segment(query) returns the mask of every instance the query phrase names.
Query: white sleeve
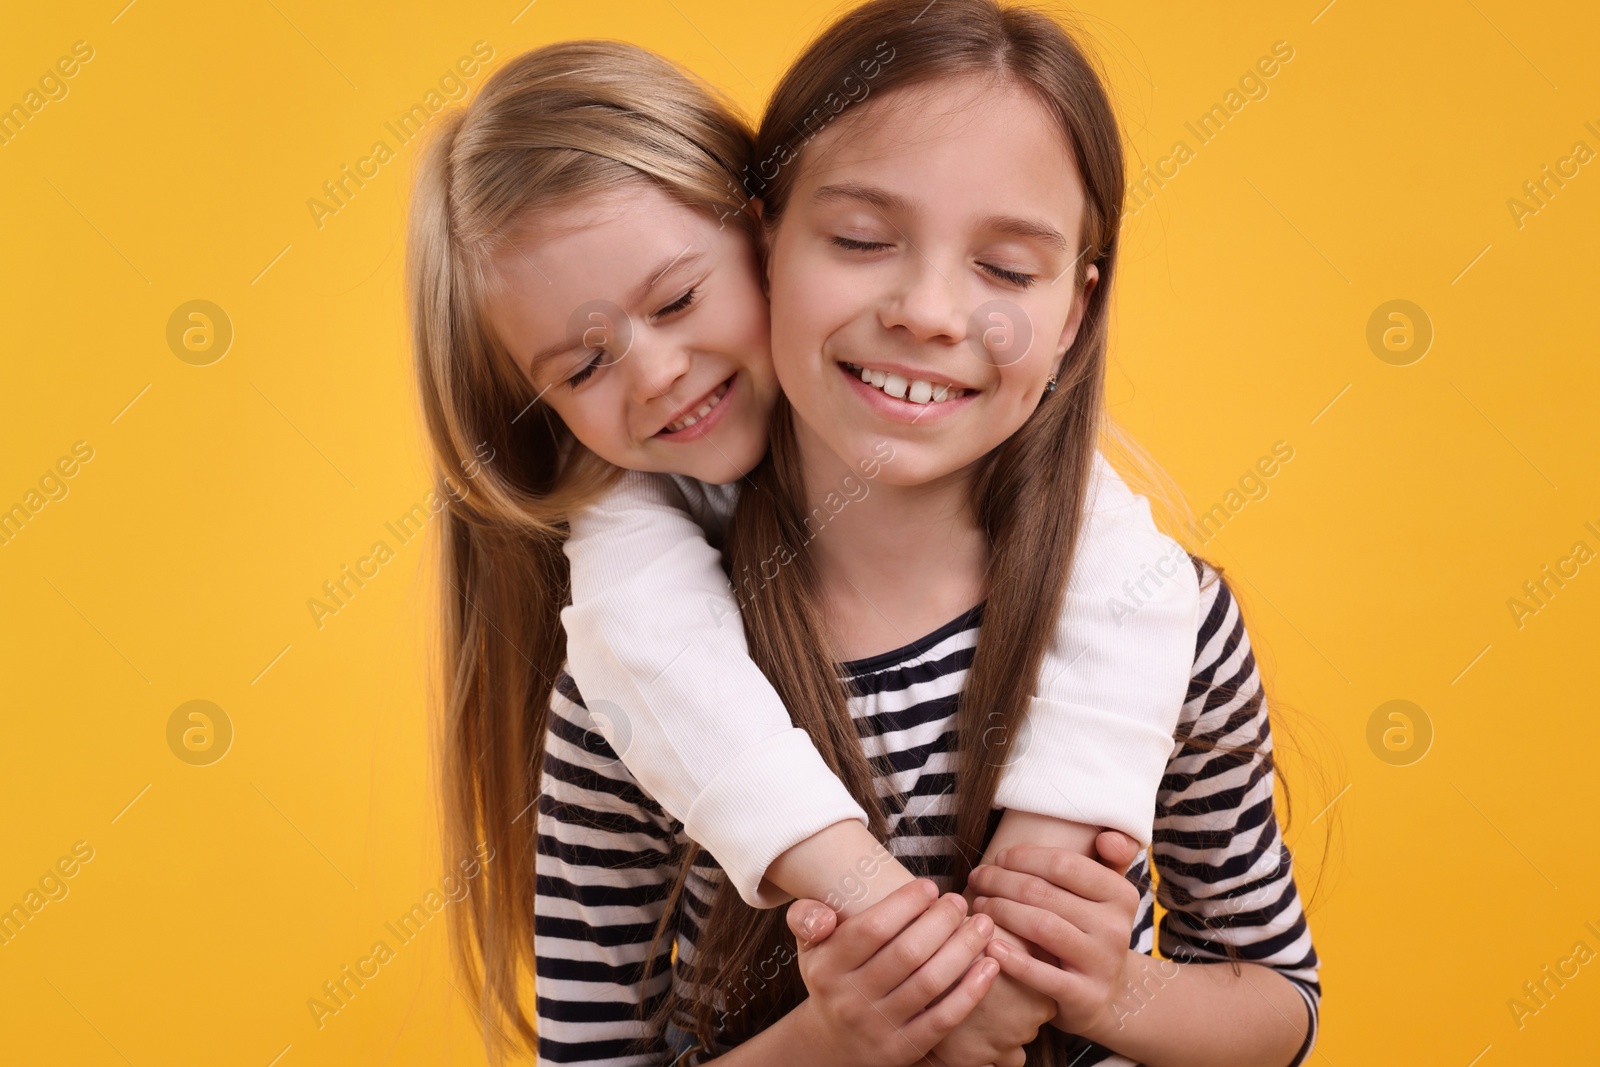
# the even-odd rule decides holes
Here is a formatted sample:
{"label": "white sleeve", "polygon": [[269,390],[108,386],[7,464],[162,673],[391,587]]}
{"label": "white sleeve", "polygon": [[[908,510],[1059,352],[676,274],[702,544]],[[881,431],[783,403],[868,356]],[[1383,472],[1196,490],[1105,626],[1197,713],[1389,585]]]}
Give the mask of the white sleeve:
{"label": "white sleeve", "polygon": [[1198,578],[1185,548],[1157,530],[1146,498],[1133,493],[1098,451],[1062,612],[1041,670],[1040,683],[999,784],[996,805],[1122,831],[1144,846],[1151,844],[1157,791],[1170,755],[1194,660],[1199,604]]}
{"label": "white sleeve", "polygon": [[851,819],[867,824],[867,814],[825,763],[806,732],[794,726],[779,695],[749,655],[733,588],[703,530],[689,515],[683,491],[666,476],[630,472],[599,502],[573,518],[565,551],[571,566],[572,603],[560,613],[567,636],[569,669],[602,734],[645,790],[717,860],[744,900],[755,907],[775,907],[793,897],[759,892],[769,864],[791,847],[832,824]]}

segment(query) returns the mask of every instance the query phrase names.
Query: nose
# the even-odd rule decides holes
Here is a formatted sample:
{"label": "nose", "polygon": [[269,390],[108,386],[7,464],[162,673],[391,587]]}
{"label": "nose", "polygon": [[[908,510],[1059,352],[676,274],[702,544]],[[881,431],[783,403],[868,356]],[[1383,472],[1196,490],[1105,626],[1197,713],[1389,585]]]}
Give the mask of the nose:
{"label": "nose", "polygon": [[949,271],[942,271],[923,255],[908,258],[905,271],[895,292],[884,302],[880,314],[881,323],[888,329],[903,328],[917,341],[940,340],[957,343],[966,336],[967,329],[964,312]]}
{"label": "nose", "polygon": [[692,359],[687,347],[666,338],[636,335],[625,362],[631,363],[631,398],[633,403],[642,406],[668,394],[689,369]]}

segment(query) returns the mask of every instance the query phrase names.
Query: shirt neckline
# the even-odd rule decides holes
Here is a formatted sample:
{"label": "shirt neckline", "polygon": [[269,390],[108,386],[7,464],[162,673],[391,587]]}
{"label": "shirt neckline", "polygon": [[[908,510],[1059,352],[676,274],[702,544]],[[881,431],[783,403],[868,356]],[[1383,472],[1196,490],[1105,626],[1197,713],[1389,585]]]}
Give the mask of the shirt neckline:
{"label": "shirt neckline", "polygon": [[841,662],[836,668],[849,679],[898,665],[908,660],[917,658],[941,642],[958,633],[980,624],[986,598],[931,632],[903,646],[867,657]]}

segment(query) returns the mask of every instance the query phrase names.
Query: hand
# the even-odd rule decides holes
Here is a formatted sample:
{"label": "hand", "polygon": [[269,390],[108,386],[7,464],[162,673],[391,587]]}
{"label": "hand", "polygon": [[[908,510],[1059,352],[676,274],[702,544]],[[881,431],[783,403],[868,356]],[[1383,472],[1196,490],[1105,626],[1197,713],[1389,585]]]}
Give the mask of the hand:
{"label": "hand", "polygon": [[[1024,1067],[1026,1059],[1025,1047],[1037,1037],[1039,1029],[1054,1017],[1058,1009],[1052,998],[1002,973],[975,1009],[931,1051],[929,1060],[944,1067],[976,1067],[981,1064],[996,1067]],[[1030,951],[1026,944],[1006,931],[996,928],[994,938],[1007,940],[1020,952]]]}
{"label": "hand", "polygon": [[[1036,1038],[1039,1029],[1054,1018],[1058,1009],[1053,999],[1006,974],[1000,974],[988,994],[971,1015],[937,1046],[930,1057],[936,1063],[959,1067],[975,1064],[992,1064],[996,1067],[1021,1067],[1026,1059],[1024,1048]],[[1121,874],[1139,850],[1138,842],[1118,831],[1103,831],[1096,840],[1101,859]],[[1034,947],[1001,926],[997,926],[995,938],[1008,941],[1020,951],[1034,952]]]}
{"label": "hand", "polygon": [[795,1010],[811,1063],[869,1067],[908,1067],[917,1063],[975,1008],[999,974],[999,966],[983,955],[994,921],[986,916],[970,915],[965,901],[958,893],[939,896],[932,882],[922,878],[901,887],[870,908],[841,922],[824,903],[799,899],[788,910],[787,921],[798,942],[800,973],[810,995]]}
{"label": "hand", "polygon": [[982,865],[973,871],[968,885],[984,895],[975,898],[974,910],[1037,946],[1052,959],[1038,959],[999,940],[991,942],[988,953],[999,961],[1005,974],[1052,998],[1058,1009],[1052,1025],[1076,1035],[1096,1028],[1112,1015],[1112,1004],[1125,988],[1132,930],[1141,897],[1138,889],[1121,874],[1136,853],[1131,839],[1119,833],[1102,833],[1095,843],[1106,864],[1066,850],[1023,845],[1008,848],[997,857],[998,865]]}

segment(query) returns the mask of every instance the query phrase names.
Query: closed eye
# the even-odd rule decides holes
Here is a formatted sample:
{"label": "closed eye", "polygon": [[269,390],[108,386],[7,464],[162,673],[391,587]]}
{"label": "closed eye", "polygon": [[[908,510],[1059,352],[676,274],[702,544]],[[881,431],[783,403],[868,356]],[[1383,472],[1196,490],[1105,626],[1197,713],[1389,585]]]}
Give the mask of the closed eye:
{"label": "closed eye", "polygon": [[861,240],[853,238],[840,236],[835,236],[830,239],[836,246],[853,251],[876,251],[892,246],[887,242],[878,242]]}
{"label": "closed eye", "polygon": [[655,313],[655,317],[660,318],[688,308],[694,301],[698,295],[699,287],[693,287],[671,303],[660,309]]}
{"label": "closed eye", "polygon": [[606,355],[605,349],[592,351],[590,360],[577,372],[566,380],[567,387],[575,389],[595,373],[598,368],[603,365]]}
{"label": "closed eye", "polygon": [[[1036,281],[1036,277],[1025,273],[1010,270],[989,264],[980,263],[979,266],[993,277],[1021,288],[1028,288]],[[835,236],[830,239],[836,246],[853,251],[867,252],[878,251],[893,246],[888,242],[869,241],[843,236]]]}
{"label": "closed eye", "polygon": [[[592,376],[598,369],[614,361],[609,359],[606,350],[598,349],[591,352],[589,361],[579,370],[566,380],[565,384],[571,389],[576,389]],[[662,318],[685,310],[692,305],[699,294],[699,287],[694,287],[672,302],[656,311],[653,317]]]}
{"label": "closed eye", "polygon": [[988,264],[979,263],[979,266],[994,277],[1023,288],[1030,287],[1036,280],[1035,276],[1002,268]]}

